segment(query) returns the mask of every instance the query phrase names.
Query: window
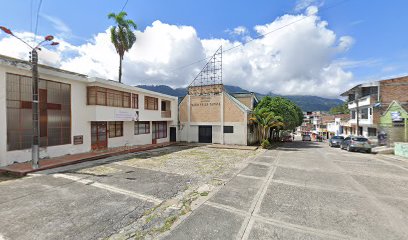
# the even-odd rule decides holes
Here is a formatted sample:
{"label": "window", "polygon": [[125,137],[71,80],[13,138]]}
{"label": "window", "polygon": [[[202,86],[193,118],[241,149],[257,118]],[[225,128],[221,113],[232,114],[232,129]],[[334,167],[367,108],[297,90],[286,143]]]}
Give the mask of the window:
{"label": "window", "polygon": [[166,111],[166,102],[165,101],[161,101],[161,111]]}
{"label": "window", "polygon": [[361,110],[361,119],[368,119],[369,112],[368,108],[365,108]]}
{"label": "window", "polygon": [[135,122],[134,131],[134,133],[135,135],[146,134],[150,133],[150,122],[146,121],[142,121],[140,122]]}
{"label": "window", "polygon": [[233,126],[224,126],[224,133],[233,133]]}
{"label": "window", "polygon": [[377,135],[376,128],[372,128],[368,127],[368,134],[369,138],[371,136],[376,136]]}
{"label": "window", "polygon": [[123,122],[121,121],[117,121],[113,122],[109,122],[109,126],[108,124],[109,130],[109,138],[119,137],[123,136]]}
{"label": "window", "polygon": [[[62,145],[71,143],[71,91],[69,84],[62,83],[40,79],[39,83],[40,141],[40,147]],[[32,81],[30,77],[7,73],[6,77],[7,123],[7,151],[26,149],[30,148],[32,143]]]}
{"label": "window", "polygon": [[351,111],[351,119],[356,119],[356,111],[352,110],[354,111]]}
{"label": "window", "polygon": [[153,138],[154,139],[167,138],[167,122],[152,122]]}
{"label": "window", "polygon": [[93,87],[88,87],[87,92],[87,99],[88,105],[95,105],[110,106],[117,107],[130,108],[131,106],[131,93],[123,92],[115,90],[100,87],[92,86]]}
{"label": "window", "polygon": [[138,94],[132,94],[132,108],[137,109],[138,109]]}
{"label": "window", "polygon": [[144,101],[144,108],[147,110],[158,110],[158,98],[151,97],[147,96],[145,96]]}

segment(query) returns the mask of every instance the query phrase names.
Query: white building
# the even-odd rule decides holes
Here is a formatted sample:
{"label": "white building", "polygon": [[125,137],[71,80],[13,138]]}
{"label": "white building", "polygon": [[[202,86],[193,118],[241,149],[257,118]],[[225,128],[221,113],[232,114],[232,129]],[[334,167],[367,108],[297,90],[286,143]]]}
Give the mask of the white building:
{"label": "white building", "polygon": [[[177,135],[178,101],[175,97],[99,78],[92,78],[79,74],[47,66],[39,65],[39,71],[40,81],[39,86],[40,108],[40,158],[47,158],[115,147],[141,145],[176,141]],[[17,162],[23,162],[31,160],[32,123],[32,112],[31,108],[32,96],[31,66],[28,62],[0,55],[0,113],[0,148],[0,166],[5,166]]]}

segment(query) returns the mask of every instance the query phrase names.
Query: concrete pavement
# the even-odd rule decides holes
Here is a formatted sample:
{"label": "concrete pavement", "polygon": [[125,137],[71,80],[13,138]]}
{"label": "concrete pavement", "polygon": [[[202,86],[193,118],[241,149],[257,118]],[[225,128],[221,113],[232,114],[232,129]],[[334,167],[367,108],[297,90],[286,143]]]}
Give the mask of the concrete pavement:
{"label": "concrete pavement", "polygon": [[268,151],[253,161],[206,202],[194,211],[162,238],[166,239],[357,239],[408,239],[408,170],[406,162],[393,161],[371,154],[351,153],[335,148],[329,148],[326,143],[302,142],[286,143],[280,149]]}

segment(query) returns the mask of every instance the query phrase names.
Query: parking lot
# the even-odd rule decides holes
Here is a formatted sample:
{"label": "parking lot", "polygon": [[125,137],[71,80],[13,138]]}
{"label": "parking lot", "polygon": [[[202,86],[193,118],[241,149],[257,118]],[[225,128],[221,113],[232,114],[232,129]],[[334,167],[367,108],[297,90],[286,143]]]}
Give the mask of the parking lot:
{"label": "parking lot", "polygon": [[327,143],[305,142],[294,141],[269,151],[259,150],[215,149],[203,145],[174,146],[136,154],[128,154],[41,172],[21,179],[0,182],[0,239],[150,239],[154,238],[171,239],[408,239],[408,162],[390,159],[379,155],[351,152],[329,147]]}
{"label": "parking lot", "polygon": [[255,159],[236,176],[168,234],[164,239],[408,239],[408,163],[370,154],[343,151],[337,148],[330,148],[327,143],[305,142],[287,143],[276,150],[270,150]]}
{"label": "parking lot", "polygon": [[203,146],[189,146],[173,146],[135,154],[130,154],[93,161],[45,171],[20,179],[4,181],[0,183],[0,239],[63,239],[136,238],[140,238],[156,236],[168,230],[177,219],[191,210],[191,204],[206,198],[209,192],[218,187],[235,175],[246,161],[260,152],[256,151],[229,149],[216,149]]}

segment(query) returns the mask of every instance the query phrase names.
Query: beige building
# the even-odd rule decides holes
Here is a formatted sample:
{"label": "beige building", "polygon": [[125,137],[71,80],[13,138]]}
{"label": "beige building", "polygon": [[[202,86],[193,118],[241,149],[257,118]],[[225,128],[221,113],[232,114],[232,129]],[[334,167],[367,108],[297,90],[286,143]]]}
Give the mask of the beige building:
{"label": "beige building", "polygon": [[254,93],[242,93],[230,94],[225,91],[222,84],[213,84],[213,85],[189,87],[188,94],[183,99],[179,105],[179,141],[193,142],[227,144],[244,145],[251,145],[257,141],[255,129],[250,123],[250,115],[254,107],[258,101]]}

